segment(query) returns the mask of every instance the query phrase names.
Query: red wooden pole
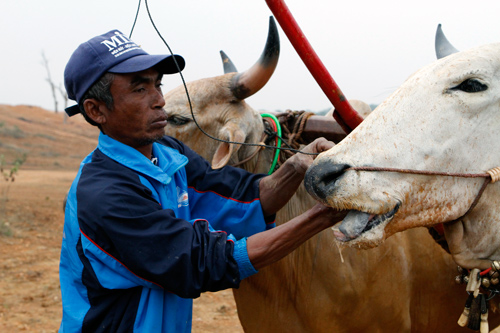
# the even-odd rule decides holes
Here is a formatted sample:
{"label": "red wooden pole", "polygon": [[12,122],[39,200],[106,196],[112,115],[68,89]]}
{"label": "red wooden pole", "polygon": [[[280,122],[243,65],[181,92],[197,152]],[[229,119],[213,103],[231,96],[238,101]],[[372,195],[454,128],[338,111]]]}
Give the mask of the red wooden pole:
{"label": "red wooden pole", "polygon": [[361,123],[363,119],[351,106],[321,61],[303,33],[283,0],[266,0],[267,5],[273,13],[280,25],[302,60],[313,76],[314,78],[335,108],[333,116],[346,133],[349,133]]}

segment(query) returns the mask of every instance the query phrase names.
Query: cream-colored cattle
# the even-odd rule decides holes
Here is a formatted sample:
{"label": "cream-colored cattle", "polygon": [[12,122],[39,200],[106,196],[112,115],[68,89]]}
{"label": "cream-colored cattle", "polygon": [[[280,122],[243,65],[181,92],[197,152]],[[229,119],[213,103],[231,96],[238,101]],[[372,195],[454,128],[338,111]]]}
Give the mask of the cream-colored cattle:
{"label": "cream-colored cattle", "polygon": [[[378,248],[368,251],[347,248],[341,251],[335,245],[333,232],[328,230],[318,234],[282,260],[261,270],[258,274],[242,281],[240,288],[234,291],[239,317],[245,332],[458,332],[456,322],[462,310],[465,300],[463,287],[456,285],[453,280],[457,270],[449,255],[437,245],[425,229],[414,229],[394,236]],[[277,52],[263,51],[276,56],[259,62],[253,68],[266,68],[267,79],[261,80],[265,75],[252,73],[261,79],[259,84],[241,84],[241,78],[250,78],[249,71],[240,74],[232,73],[187,83],[195,117],[204,131],[215,137],[235,141],[255,143],[260,141],[264,128],[260,115],[248,105],[238,92],[245,91],[255,94],[259,89],[244,89],[249,86],[263,86],[276,66]],[[179,138],[217,167],[241,161],[252,154],[258,148],[217,142],[202,134],[194,124],[183,87],[179,87],[165,95],[169,124],[166,129],[166,134]],[[314,202],[302,185],[293,198],[277,215],[277,224],[282,224],[311,207]],[[257,156],[240,167],[265,174],[269,170],[274,150],[265,149]],[[272,69],[266,66],[272,62]]]}
{"label": "cream-colored cattle", "polygon": [[393,172],[379,172],[343,171],[350,166],[371,166],[471,174],[483,173],[500,165],[500,44],[492,44],[449,55],[423,68],[413,75],[391,96],[374,111],[370,117],[338,145],[318,158],[309,173],[310,192],[319,199],[334,207],[353,210],[339,228],[338,239],[362,246],[376,246],[394,233],[421,226],[428,226],[460,219],[456,222],[445,224],[446,238],[455,262],[466,268],[488,268],[491,260],[500,260],[500,239],[497,232],[500,221],[500,185],[492,184],[487,187],[476,208],[463,217],[476,197],[485,179],[416,175]]}

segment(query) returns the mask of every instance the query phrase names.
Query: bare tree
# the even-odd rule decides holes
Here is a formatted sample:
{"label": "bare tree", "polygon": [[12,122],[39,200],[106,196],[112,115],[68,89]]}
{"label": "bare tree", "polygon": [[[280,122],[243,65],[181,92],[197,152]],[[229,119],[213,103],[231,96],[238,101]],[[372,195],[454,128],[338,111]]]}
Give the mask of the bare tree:
{"label": "bare tree", "polygon": [[[66,109],[68,104],[68,97],[66,89],[60,84],[58,87],[58,89],[63,99],[64,105],[64,109]],[[64,123],[66,123],[68,116],[66,112],[62,112],[64,113]]]}
{"label": "bare tree", "polygon": [[52,94],[54,101],[54,110],[57,114],[58,112],[58,102],[56,94],[57,87],[55,83],[53,81],[50,74],[50,70],[49,68],[48,61],[43,50],[42,49],[41,55],[42,53],[42,63],[44,66],[47,72],[47,77],[46,79],[49,84],[51,88]]}
{"label": "bare tree", "polygon": [[66,109],[68,104],[68,96],[66,90],[61,83],[58,87],[58,89],[63,99],[64,103],[64,109]]}

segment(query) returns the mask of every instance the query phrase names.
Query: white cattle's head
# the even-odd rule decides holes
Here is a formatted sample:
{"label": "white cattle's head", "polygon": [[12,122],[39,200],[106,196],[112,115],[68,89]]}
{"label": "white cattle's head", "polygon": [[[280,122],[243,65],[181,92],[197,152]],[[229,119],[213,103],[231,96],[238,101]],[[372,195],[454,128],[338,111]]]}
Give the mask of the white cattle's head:
{"label": "white cattle's head", "polygon": [[[260,141],[264,128],[260,114],[253,109],[244,100],[260,90],[269,80],[277,65],[280,47],[278,31],[272,16],[269,22],[269,32],[265,48],[259,60],[247,71],[239,73],[221,50],[226,74],[220,76],[202,79],[187,83],[187,87],[195,119],[201,128],[207,133],[217,138],[235,142],[247,142],[256,143]],[[245,149],[258,149],[254,147],[240,149],[240,144],[219,143],[205,136],[198,128],[193,119],[184,87],[180,86],[165,94],[165,108],[168,118],[168,124],[165,130],[166,134],[177,138],[189,145],[207,159],[212,158],[212,168],[219,168],[229,163],[237,162],[249,154]],[[238,157],[240,151],[242,157]]]}
{"label": "white cattle's head", "polygon": [[446,240],[456,263],[468,268],[489,268],[491,260],[500,260],[500,186],[497,182],[488,186],[475,209],[462,218],[476,197],[484,179],[405,174],[396,172],[374,172],[346,170],[350,167],[364,166],[460,173],[482,173],[500,165],[500,44],[491,44],[446,56],[416,72],[347,137],[333,148],[318,157],[306,175],[306,186],[310,194],[331,207],[350,211],[344,220],[334,228],[337,239],[342,243],[363,248],[378,246],[387,237],[410,228],[434,225],[444,223]]}

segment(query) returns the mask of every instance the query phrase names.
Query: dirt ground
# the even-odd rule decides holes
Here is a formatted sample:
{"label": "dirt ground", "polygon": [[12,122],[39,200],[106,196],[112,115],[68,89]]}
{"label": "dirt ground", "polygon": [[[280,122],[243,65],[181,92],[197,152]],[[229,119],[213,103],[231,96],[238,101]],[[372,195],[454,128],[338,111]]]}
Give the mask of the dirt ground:
{"label": "dirt ground", "polygon": [[[61,299],[58,273],[59,255],[64,216],[62,209],[64,196],[77,172],[80,161],[93,150],[97,142],[98,130],[89,125],[79,115],[66,120],[62,112],[57,114],[36,107],[0,105],[0,155],[4,156],[4,171],[9,171],[12,167],[12,162],[25,155],[26,159],[15,176],[15,182],[8,182],[0,178],[0,332],[57,332],[61,318]],[[193,332],[242,332],[231,290],[214,293],[207,293],[194,301]]]}

